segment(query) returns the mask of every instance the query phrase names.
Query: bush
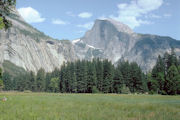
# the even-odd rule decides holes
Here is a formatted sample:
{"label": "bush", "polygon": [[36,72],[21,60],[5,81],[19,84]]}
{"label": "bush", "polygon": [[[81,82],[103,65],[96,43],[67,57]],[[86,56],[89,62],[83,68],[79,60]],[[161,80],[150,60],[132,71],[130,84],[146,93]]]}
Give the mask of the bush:
{"label": "bush", "polygon": [[124,94],[130,94],[131,93],[129,88],[124,84],[121,90],[121,93]]}

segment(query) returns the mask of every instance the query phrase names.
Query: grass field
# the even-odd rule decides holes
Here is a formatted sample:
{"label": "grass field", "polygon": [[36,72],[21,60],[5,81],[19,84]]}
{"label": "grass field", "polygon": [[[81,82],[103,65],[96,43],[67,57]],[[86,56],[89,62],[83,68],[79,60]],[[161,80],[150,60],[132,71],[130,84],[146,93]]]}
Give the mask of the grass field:
{"label": "grass field", "polygon": [[127,95],[105,94],[63,94],[41,93],[0,93],[0,98],[6,96],[8,100],[5,102],[0,101],[0,120],[180,120],[180,96],[172,96],[150,95]]}

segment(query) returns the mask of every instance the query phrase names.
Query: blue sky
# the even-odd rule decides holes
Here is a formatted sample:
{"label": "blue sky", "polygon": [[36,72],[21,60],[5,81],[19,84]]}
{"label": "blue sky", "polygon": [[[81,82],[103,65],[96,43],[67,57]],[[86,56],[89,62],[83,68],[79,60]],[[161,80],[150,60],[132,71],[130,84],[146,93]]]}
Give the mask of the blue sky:
{"label": "blue sky", "polygon": [[179,4],[180,6],[180,0],[17,0],[17,8],[23,18],[30,24],[41,31],[50,36],[57,39],[67,39],[71,40],[79,38],[83,36],[87,30],[91,29],[95,20],[97,19],[112,18],[124,23],[130,26],[135,32],[139,33],[158,34],[156,35],[168,36],[180,40],[180,9]]}

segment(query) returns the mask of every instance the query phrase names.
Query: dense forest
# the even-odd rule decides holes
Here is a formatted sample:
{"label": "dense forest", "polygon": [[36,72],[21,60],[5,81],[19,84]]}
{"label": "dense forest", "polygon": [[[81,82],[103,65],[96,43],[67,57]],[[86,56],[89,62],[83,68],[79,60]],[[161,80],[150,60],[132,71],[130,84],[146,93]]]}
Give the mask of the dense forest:
{"label": "dense forest", "polygon": [[145,74],[141,69],[135,62],[131,63],[127,62],[129,61],[120,60],[115,67],[110,61],[106,60],[94,59],[91,61],[79,60],[75,62],[68,62],[63,64],[60,69],[56,69],[51,73],[47,73],[42,69],[39,70],[36,75],[32,71],[20,74],[15,77],[11,76],[6,70],[2,75],[2,70],[0,70],[0,78],[1,76],[0,85],[0,90],[8,91],[12,90],[19,91],[25,91],[27,90],[35,92],[50,92],[73,93],[121,93],[125,94],[132,93],[145,93],[156,94],[171,95],[180,94],[180,62],[172,49],[171,54],[165,53],[163,57],[159,56],[156,64],[151,72]]}

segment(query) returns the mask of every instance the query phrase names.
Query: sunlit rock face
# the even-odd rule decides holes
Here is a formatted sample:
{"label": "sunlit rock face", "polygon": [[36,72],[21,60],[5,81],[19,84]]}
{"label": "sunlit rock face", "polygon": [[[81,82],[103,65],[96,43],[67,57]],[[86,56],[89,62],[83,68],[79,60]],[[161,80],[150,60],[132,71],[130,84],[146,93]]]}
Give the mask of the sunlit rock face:
{"label": "sunlit rock face", "polygon": [[56,67],[60,68],[60,66],[64,63],[62,62],[71,61],[75,61],[77,58],[72,43],[69,41],[65,41],[55,40],[45,35],[28,24],[22,19],[16,10],[15,10],[10,14],[9,18],[12,22],[13,26],[9,29],[5,31],[3,30],[0,31],[0,62],[2,65],[3,61],[7,60],[13,63],[18,66],[23,67],[25,70],[37,72],[40,68],[42,68],[47,72],[53,71]]}
{"label": "sunlit rock face", "polygon": [[41,32],[31,26],[24,21],[16,10],[13,10],[9,17],[12,22],[13,26],[9,29],[0,31],[0,66],[6,60],[7,60],[14,64],[23,68],[28,71],[32,71],[37,72],[41,67],[47,72],[53,71],[56,67],[60,68],[63,62],[81,60],[92,60],[93,58],[108,59],[112,61],[115,64],[122,58],[131,62],[135,61],[139,64],[144,71],[148,71],[152,69],[156,62],[158,55],[162,55],[166,52],[170,52],[173,47],[178,55],[180,55],[180,42],[169,37],[164,37],[153,35],[137,34],[126,25],[111,19],[96,20],[94,25],[92,29],[86,32],[86,34],[81,38],[73,41],[63,40],[55,40],[50,37],[45,35]]}
{"label": "sunlit rock face", "polygon": [[175,48],[175,50],[178,56],[180,53],[180,41],[175,40],[169,37],[164,37],[155,35],[141,34],[136,33],[131,30],[128,26],[114,20],[110,19],[105,19],[103,20],[96,20],[94,25],[92,29],[87,32],[86,32],[85,36],[80,39],[76,44],[79,42],[92,46],[96,49],[100,49],[101,50],[103,54],[103,58],[106,58],[110,60],[114,63],[115,63],[122,58],[131,62],[135,61],[139,64],[144,71],[148,71],[152,69],[156,62],[158,55],[162,55],[166,52],[170,52],[171,48]]}

